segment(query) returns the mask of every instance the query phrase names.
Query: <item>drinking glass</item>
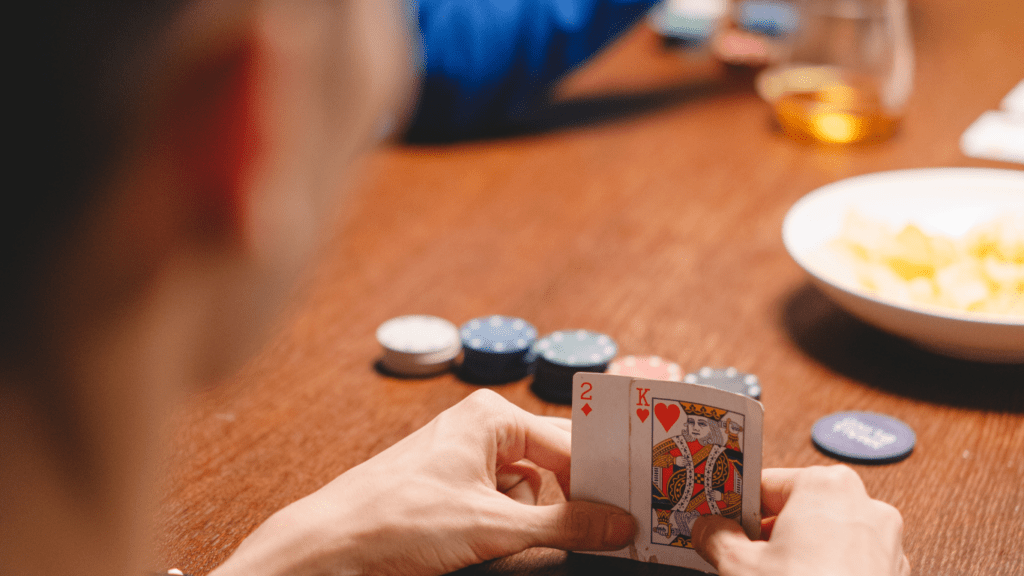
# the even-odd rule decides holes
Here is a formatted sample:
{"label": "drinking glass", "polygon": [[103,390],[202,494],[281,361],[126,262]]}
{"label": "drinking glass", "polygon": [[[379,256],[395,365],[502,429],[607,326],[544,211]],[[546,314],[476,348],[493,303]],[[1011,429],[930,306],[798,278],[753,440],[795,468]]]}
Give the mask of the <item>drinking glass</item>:
{"label": "drinking glass", "polygon": [[784,47],[782,62],[765,70],[757,78],[758,91],[772,106],[782,130],[797,140],[841,144],[888,139],[897,129],[912,88],[913,66],[913,50],[905,0],[794,0],[799,19],[798,28]]}

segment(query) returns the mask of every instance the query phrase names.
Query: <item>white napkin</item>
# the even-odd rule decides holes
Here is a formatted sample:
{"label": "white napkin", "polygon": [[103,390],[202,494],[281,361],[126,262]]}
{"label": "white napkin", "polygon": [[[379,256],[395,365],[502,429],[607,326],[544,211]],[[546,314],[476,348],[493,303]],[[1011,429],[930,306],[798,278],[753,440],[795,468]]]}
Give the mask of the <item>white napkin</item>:
{"label": "white napkin", "polygon": [[960,141],[960,146],[963,153],[972,157],[1022,163],[1024,165],[1024,79],[1002,100],[1000,110],[984,112],[963,134]]}

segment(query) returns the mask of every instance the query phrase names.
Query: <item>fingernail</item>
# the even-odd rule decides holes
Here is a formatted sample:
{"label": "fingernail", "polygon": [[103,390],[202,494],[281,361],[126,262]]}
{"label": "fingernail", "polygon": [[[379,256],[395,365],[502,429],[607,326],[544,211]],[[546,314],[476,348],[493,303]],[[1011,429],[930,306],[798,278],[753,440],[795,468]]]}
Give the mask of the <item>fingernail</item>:
{"label": "fingernail", "polygon": [[620,548],[625,546],[632,540],[635,533],[635,522],[632,516],[627,514],[614,514],[609,517],[606,526],[604,541],[606,545]]}

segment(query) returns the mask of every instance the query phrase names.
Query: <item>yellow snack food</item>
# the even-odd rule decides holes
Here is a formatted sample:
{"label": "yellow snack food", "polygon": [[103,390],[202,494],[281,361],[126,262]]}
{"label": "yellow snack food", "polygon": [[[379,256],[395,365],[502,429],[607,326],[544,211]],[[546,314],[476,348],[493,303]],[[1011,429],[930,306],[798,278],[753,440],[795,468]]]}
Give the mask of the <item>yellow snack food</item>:
{"label": "yellow snack food", "polygon": [[1024,214],[1002,217],[976,226],[961,237],[927,234],[914,224],[907,224],[900,231],[851,211],[845,219],[840,235],[830,245],[831,250],[841,256],[851,268],[858,284],[863,288],[904,304],[921,304],[965,311],[1024,317]]}

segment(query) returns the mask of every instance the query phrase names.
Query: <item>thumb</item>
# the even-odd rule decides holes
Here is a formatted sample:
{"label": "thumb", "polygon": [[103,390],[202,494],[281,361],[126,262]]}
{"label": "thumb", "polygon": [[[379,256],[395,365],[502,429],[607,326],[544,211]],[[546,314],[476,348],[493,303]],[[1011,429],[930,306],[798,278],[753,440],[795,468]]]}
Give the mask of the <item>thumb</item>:
{"label": "thumb", "polygon": [[524,506],[524,511],[533,516],[527,537],[531,542],[531,546],[551,547],[565,550],[615,550],[623,548],[632,541],[636,530],[636,522],[630,514],[614,506],[583,501],[570,501],[548,506]]}
{"label": "thumb", "polygon": [[706,515],[697,519],[691,531],[694,548],[702,558],[711,564],[723,574],[746,573],[741,567],[757,565],[757,558],[766,542],[752,542],[737,522],[720,516]]}

